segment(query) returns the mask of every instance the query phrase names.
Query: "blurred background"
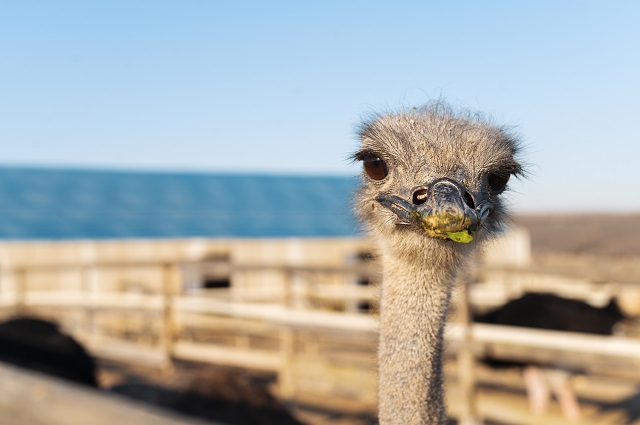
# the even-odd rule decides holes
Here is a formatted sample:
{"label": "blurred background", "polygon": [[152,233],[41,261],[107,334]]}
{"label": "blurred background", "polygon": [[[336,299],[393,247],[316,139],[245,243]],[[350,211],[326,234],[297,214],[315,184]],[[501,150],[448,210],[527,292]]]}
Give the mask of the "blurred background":
{"label": "blurred background", "polygon": [[[198,420],[227,424],[375,424],[377,284],[381,281],[375,248],[363,236],[350,205],[360,169],[348,159],[357,146],[357,125],[373,113],[416,107],[439,99],[483,113],[521,135],[528,176],[510,182],[507,198],[515,219],[463,280],[452,311],[446,363],[447,395],[451,420],[461,423],[640,423],[640,344],[637,321],[640,310],[640,144],[635,130],[640,94],[640,6],[635,2],[420,2],[292,2],[126,1],[0,2],[0,316],[7,321],[0,327],[0,360],[67,377],[76,373],[57,366],[81,360],[40,363],[73,351],[90,363],[84,383],[101,390],[72,393],[92,400],[106,422],[124,407],[100,396],[107,392],[174,409],[143,418],[132,406],[130,423],[185,423]],[[18,384],[0,389],[0,416],[19,425],[11,405],[34,396],[16,391],[34,380],[55,389],[62,384],[1,367],[0,372]],[[24,423],[88,423],[81,411],[64,410]],[[542,325],[490,313],[509,306],[537,317],[559,317]],[[40,396],[38,403],[61,402]]]}

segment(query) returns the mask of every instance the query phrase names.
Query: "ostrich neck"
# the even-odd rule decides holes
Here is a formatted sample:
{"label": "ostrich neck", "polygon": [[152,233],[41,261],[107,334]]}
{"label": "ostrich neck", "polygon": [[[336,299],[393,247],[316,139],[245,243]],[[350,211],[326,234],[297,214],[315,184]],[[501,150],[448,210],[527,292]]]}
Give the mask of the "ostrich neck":
{"label": "ostrich neck", "polygon": [[382,285],[380,323],[379,362],[379,420],[381,425],[397,424],[409,425],[445,423],[445,411],[443,397],[442,352],[443,330],[456,268],[455,261],[438,261],[426,256],[421,261],[414,256],[404,260],[387,255],[383,260],[385,277]]}

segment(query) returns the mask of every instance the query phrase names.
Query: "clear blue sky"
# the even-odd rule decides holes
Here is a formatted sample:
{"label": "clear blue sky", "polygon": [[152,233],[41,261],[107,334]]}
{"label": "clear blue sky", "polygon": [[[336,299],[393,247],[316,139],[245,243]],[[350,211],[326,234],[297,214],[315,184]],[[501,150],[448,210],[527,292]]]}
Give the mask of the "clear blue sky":
{"label": "clear blue sky", "polygon": [[320,2],[255,1],[251,2],[127,0],[101,1],[0,0],[0,165],[34,165],[139,169],[334,174],[356,174],[359,170],[345,159],[356,146],[354,125],[366,112],[418,105],[441,96],[458,105],[488,112],[497,122],[514,124],[527,145],[526,159],[532,164],[530,180],[514,184],[511,199],[516,211],[640,211],[640,1],[492,1],[426,2],[324,1]]}

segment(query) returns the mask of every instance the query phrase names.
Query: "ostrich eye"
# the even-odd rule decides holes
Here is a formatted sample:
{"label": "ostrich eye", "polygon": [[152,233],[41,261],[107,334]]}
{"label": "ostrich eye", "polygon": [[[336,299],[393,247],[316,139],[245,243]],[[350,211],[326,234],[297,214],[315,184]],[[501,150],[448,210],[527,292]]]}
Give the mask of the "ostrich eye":
{"label": "ostrich eye", "polygon": [[363,162],[364,169],[369,178],[373,180],[381,180],[388,176],[388,168],[385,162],[380,157],[374,156],[375,157],[365,158]]}
{"label": "ostrich eye", "polygon": [[496,193],[501,193],[505,189],[510,177],[510,174],[504,174],[490,173],[487,178],[488,184],[491,190]]}

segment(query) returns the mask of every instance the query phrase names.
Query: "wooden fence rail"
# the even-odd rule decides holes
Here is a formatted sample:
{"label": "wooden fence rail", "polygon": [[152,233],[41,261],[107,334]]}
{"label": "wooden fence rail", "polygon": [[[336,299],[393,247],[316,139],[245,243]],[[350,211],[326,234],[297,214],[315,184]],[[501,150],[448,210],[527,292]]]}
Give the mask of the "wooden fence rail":
{"label": "wooden fence rail", "polygon": [[[308,382],[316,382],[315,386],[364,398],[371,406],[375,401],[375,376],[374,358],[377,335],[377,319],[370,314],[316,310],[298,307],[292,298],[309,296],[347,302],[372,300],[375,291],[357,286],[344,287],[313,285],[313,290],[295,291],[288,287],[271,302],[253,302],[250,289],[244,288],[248,298],[244,301],[240,290],[234,299],[227,290],[186,291],[179,272],[185,263],[149,262],[126,263],[61,264],[1,270],[2,276],[12,276],[13,289],[7,292],[0,279],[0,306],[7,311],[44,312],[55,317],[76,310],[84,312],[83,323],[72,330],[96,356],[132,363],[166,365],[177,359],[189,360],[271,371],[277,373],[282,397],[292,397]],[[487,354],[512,360],[548,362],[596,372],[602,375],[640,380],[640,340],[615,336],[599,336],[471,323],[464,321],[447,325],[446,336],[450,355],[459,357],[461,366],[457,373],[466,378],[458,382],[464,386],[462,403],[468,408],[458,410],[461,415],[473,416],[474,384],[470,371],[474,367],[473,359]],[[162,282],[143,292],[103,292],[91,284],[82,284],[79,290],[29,289],[29,274],[79,270],[83,279],[92,279],[89,270],[141,267],[157,267]],[[297,277],[308,283],[322,273],[352,278],[354,274],[375,278],[376,274],[370,267],[309,267],[247,265],[231,269],[240,272],[281,271],[288,285]],[[97,324],[103,316],[119,319],[137,317],[157,331],[151,343],[141,344],[116,335],[104,335]],[[352,387],[344,388],[350,379]]]}

